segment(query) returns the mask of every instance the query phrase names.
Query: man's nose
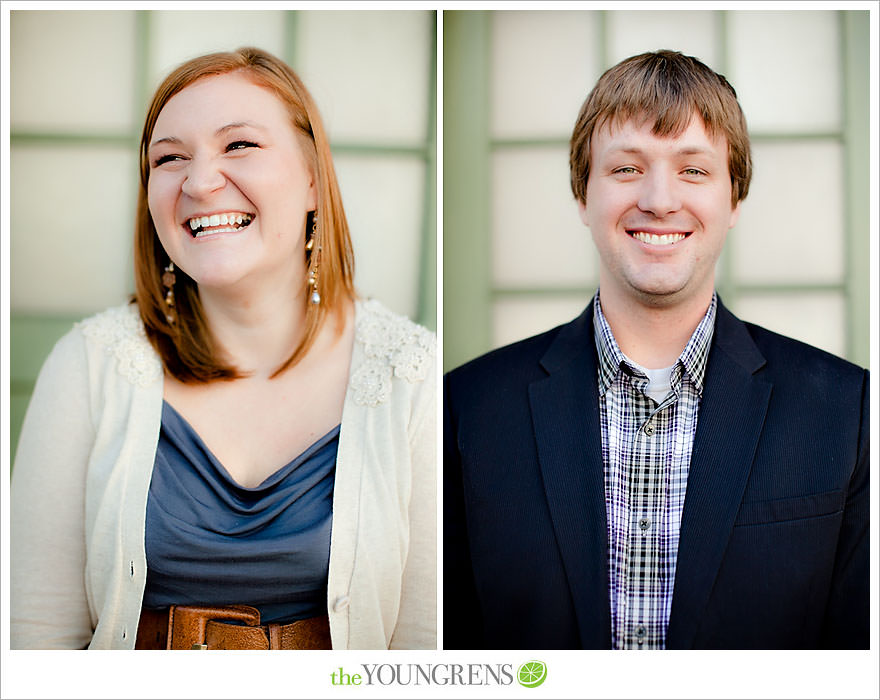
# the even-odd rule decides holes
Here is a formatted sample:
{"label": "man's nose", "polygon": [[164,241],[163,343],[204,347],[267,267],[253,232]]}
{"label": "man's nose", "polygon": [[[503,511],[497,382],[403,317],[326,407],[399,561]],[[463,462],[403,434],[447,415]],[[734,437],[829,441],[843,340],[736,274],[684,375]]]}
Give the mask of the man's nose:
{"label": "man's nose", "polygon": [[674,173],[656,169],[649,172],[642,182],[642,188],[637,206],[643,211],[650,212],[656,217],[660,218],[677,211],[681,208],[681,198],[679,190],[679,184]]}

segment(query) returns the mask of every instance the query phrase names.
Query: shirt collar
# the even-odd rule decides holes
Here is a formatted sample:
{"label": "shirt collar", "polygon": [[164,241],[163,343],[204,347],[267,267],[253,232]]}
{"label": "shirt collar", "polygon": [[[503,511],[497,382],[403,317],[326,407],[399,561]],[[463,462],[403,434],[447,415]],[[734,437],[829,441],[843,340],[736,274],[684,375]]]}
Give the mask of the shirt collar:
{"label": "shirt collar", "polygon": [[[594,298],[594,312],[593,319],[595,342],[598,354],[598,384],[599,394],[603,395],[623,367],[628,367],[632,373],[641,374],[640,370],[622,353],[607,322],[601,309],[600,296],[598,291]],[[717,294],[713,293],[712,299],[706,313],[693,333],[676,363],[688,374],[699,394],[702,395],[706,367],[714,329],[717,306]],[[681,372],[673,372],[673,378],[680,379]]]}

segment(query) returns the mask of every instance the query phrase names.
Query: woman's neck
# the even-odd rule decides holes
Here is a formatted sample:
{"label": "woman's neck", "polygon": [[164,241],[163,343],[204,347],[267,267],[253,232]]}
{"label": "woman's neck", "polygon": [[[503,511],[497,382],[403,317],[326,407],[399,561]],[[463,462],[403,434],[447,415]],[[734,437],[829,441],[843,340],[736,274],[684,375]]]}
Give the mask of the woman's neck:
{"label": "woman's neck", "polygon": [[241,285],[233,289],[200,288],[200,296],[205,317],[212,334],[229,361],[236,367],[252,376],[270,376],[293,352],[305,333],[305,286],[292,284],[268,285]]}

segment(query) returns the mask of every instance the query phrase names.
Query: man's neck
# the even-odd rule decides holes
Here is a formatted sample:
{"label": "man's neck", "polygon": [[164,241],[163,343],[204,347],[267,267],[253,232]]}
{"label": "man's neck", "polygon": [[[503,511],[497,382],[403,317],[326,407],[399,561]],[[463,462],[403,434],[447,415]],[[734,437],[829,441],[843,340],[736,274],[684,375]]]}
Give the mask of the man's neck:
{"label": "man's neck", "polygon": [[709,289],[707,294],[697,295],[680,303],[668,306],[650,306],[619,298],[612,293],[607,294],[599,287],[602,311],[610,327],[621,352],[636,363],[648,369],[661,369],[675,364],[711,304],[713,289]]}

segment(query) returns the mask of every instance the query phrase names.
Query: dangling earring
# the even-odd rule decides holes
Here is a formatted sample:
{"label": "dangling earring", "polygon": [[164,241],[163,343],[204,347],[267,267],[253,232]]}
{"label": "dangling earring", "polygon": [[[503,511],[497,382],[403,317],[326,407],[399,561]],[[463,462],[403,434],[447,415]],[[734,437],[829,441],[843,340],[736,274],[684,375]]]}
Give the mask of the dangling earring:
{"label": "dangling earring", "polygon": [[174,309],[174,293],[173,288],[176,281],[176,277],[174,273],[174,264],[170,260],[162,276],[162,283],[166,290],[164,301],[166,306],[166,319],[169,324],[174,324],[175,320],[173,315]]}
{"label": "dangling earring", "polygon": [[318,277],[321,247],[319,244],[315,251],[314,248],[318,233],[318,214],[316,209],[313,213],[312,227],[310,237],[306,244],[306,249],[310,254],[309,258],[310,266],[308,277],[308,283],[311,288],[310,303],[316,305],[320,304],[321,298],[318,289]]}

